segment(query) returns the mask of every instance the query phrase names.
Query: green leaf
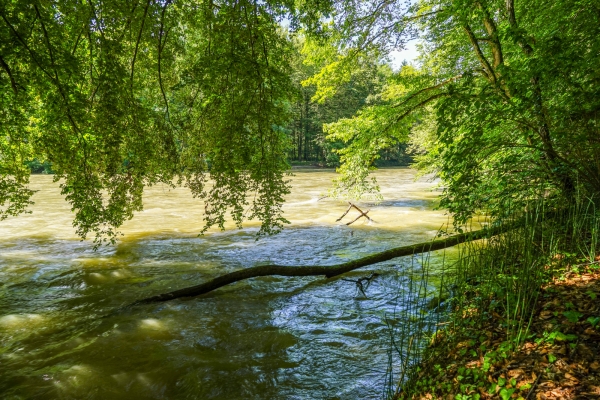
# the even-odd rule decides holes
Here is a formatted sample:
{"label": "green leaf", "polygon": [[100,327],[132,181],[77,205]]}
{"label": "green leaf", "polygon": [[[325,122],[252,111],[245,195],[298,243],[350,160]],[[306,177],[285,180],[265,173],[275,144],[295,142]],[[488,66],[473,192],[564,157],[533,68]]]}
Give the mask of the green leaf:
{"label": "green leaf", "polygon": [[509,400],[514,392],[517,390],[513,388],[511,389],[502,388],[499,393],[502,400]]}
{"label": "green leaf", "polygon": [[575,311],[565,311],[567,312],[563,312],[563,315],[570,321],[568,322],[574,323],[578,322],[580,317],[584,316],[583,315],[582,313]]}
{"label": "green leaf", "polygon": [[587,322],[588,322],[595,328],[600,322],[600,316],[595,316],[597,317],[591,317],[587,318]]}

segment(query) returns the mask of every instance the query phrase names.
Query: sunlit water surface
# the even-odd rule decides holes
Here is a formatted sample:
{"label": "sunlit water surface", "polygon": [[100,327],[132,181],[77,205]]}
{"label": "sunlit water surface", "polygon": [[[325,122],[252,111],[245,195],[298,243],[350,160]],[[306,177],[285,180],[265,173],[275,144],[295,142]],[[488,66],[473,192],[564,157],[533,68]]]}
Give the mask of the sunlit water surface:
{"label": "sunlit water surface", "polygon": [[240,230],[215,231],[199,238],[203,206],[183,188],[152,187],[146,192],[145,209],[123,227],[124,236],[118,245],[93,251],[91,242],[75,237],[70,209],[50,176],[33,176],[31,186],[35,190],[33,213],[0,222],[0,397],[8,399],[372,399],[382,398],[391,343],[385,319],[399,310],[397,298],[405,292],[408,283],[407,272],[416,261],[408,257],[372,266],[346,275],[350,280],[378,272],[364,297],[353,283],[339,279],[269,277],[250,280],[225,287],[203,297],[135,307],[125,312],[110,314],[121,306],[151,295],[196,284],[223,273],[267,262],[292,265],[333,264],[393,247],[431,239],[447,219],[443,212],[431,210],[437,194],[434,183],[424,180],[414,181],[414,172],[407,169],[390,169],[376,172],[385,201],[377,205],[361,203],[375,222],[343,225],[358,215],[352,210],[341,223],[335,221],[347,208],[346,203],[322,198],[334,175],[331,171],[299,170],[292,179],[293,190],[285,206],[285,216],[293,223],[277,236],[256,239],[257,223]]}

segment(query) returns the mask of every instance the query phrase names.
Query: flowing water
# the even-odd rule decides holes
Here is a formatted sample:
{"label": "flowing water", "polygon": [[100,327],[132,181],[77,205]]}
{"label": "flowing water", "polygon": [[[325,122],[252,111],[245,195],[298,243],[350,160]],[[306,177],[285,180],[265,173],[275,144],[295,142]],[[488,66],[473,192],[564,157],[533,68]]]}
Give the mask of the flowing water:
{"label": "flowing water", "polygon": [[80,241],[74,234],[70,209],[50,176],[32,176],[31,187],[37,191],[32,213],[0,222],[0,397],[8,399],[370,399],[382,398],[391,340],[385,320],[398,311],[398,302],[410,283],[407,271],[416,264],[410,256],[349,273],[345,278],[356,279],[377,272],[364,297],[355,284],[342,279],[265,277],[236,283],[202,297],[134,307],[125,312],[110,314],[121,306],[147,296],[203,282],[220,274],[266,262],[294,265],[333,264],[389,248],[428,240],[447,220],[443,212],[431,210],[437,194],[432,183],[425,180],[414,181],[414,172],[408,169],[389,169],[376,172],[384,199],[379,205],[361,203],[375,222],[367,223],[360,220],[350,226],[343,225],[358,215],[351,210],[342,222],[335,221],[348,208],[345,203],[322,197],[334,175],[331,171],[300,170],[291,178],[293,189],[284,208],[286,217],[293,223],[279,235],[256,239],[257,223],[240,230],[215,231],[199,237],[203,207],[184,190],[157,186],[147,189],[144,210],[122,228],[123,238],[116,246],[106,246],[94,252],[91,241]]}

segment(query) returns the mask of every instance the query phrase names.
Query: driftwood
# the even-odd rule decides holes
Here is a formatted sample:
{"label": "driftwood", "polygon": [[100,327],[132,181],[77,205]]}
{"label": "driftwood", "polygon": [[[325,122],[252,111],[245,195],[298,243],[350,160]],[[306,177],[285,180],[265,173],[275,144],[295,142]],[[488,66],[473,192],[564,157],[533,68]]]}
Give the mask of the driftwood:
{"label": "driftwood", "polygon": [[224,274],[201,284],[157,295],[140,300],[129,306],[144,304],[162,302],[179,298],[199,296],[210,292],[222,287],[242,280],[264,276],[285,276],[289,277],[312,276],[322,276],[330,278],[352,271],[359,268],[394,259],[398,257],[406,256],[444,249],[466,242],[490,237],[507,231],[517,226],[513,223],[471,232],[462,233],[426,242],[405,246],[398,247],[354,260],[334,265],[324,266],[298,266],[264,265],[252,267]]}
{"label": "driftwood", "polygon": [[342,280],[355,283],[357,287],[366,299],[367,297],[365,291],[369,286],[371,282],[375,277],[379,276],[379,274],[374,272],[370,276],[366,277],[362,277],[357,280],[347,279],[342,279]]}
{"label": "driftwood", "polygon": [[352,203],[349,203],[349,207],[347,209],[336,221],[337,222],[341,221],[348,213],[352,208]]}
{"label": "driftwood", "polygon": [[348,225],[348,226],[355,222],[362,217],[366,217],[369,221],[374,222],[367,214],[368,214],[370,210],[365,211],[364,213],[359,207],[354,204],[350,202],[348,202],[349,206],[347,210],[343,213],[341,217],[336,220],[336,222],[338,222],[342,220],[348,213],[353,207],[355,209],[361,214],[353,220],[345,224]]}
{"label": "driftwood", "polygon": [[367,212],[362,212],[361,210],[361,215],[358,216],[353,220],[345,224],[348,226],[355,222],[362,217],[364,217],[368,219],[370,221],[374,221],[367,215],[370,210],[365,211]]}

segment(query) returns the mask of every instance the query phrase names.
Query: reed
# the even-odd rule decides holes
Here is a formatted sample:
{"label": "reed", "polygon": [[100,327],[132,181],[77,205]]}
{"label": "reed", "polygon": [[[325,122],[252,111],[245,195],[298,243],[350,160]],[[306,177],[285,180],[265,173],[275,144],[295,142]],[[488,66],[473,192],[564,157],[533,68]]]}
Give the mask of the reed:
{"label": "reed", "polygon": [[584,198],[573,202],[570,206],[560,210],[548,210],[543,200],[529,204],[526,211],[510,212],[502,220],[486,221],[486,224],[519,222],[518,227],[490,239],[468,242],[459,246],[457,255],[450,257],[445,253],[434,257],[442,263],[433,267],[431,254],[423,255],[416,269],[413,261],[413,280],[404,291],[403,302],[397,306],[401,312],[402,322],[390,327],[390,362],[385,397],[390,398],[407,398],[427,384],[427,372],[422,369],[437,353],[427,346],[442,336],[449,342],[460,340],[460,333],[479,329],[491,318],[501,317],[505,340],[504,351],[515,351],[527,337],[534,309],[543,284],[566,273],[577,272],[578,265],[594,263],[599,252],[600,212],[594,199]]}

